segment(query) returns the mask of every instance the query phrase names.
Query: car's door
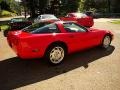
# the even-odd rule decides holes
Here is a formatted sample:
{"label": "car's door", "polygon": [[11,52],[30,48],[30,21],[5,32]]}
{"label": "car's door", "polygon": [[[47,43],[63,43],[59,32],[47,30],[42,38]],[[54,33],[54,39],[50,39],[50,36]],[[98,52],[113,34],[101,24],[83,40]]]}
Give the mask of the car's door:
{"label": "car's door", "polygon": [[97,41],[97,34],[96,34],[93,32],[91,32],[87,31],[87,29],[74,23],[64,23],[63,26],[64,24],[64,28],[67,32],[68,39],[71,45],[70,48],[72,51],[76,51],[84,49],[91,47],[95,45]]}

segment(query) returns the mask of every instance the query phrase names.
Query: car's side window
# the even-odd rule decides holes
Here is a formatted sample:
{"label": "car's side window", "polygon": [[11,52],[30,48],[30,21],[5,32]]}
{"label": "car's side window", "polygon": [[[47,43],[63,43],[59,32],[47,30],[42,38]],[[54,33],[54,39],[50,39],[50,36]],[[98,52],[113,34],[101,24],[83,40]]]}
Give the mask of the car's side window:
{"label": "car's side window", "polygon": [[59,33],[60,31],[57,26],[56,24],[50,24],[48,25],[47,25],[43,27],[37,29],[33,31],[31,32],[35,34],[48,33]]}
{"label": "car's side window", "polygon": [[69,22],[71,23],[65,23],[63,24],[64,28],[67,32],[86,32],[87,31],[86,28],[85,28],[74,23]]}

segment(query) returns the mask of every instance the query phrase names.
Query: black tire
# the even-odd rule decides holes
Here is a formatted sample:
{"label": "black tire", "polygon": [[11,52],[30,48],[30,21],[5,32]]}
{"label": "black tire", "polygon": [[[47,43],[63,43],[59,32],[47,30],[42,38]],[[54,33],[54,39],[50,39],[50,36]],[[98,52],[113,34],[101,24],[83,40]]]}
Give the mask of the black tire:
{"label": "black tire", "polygon": [[[66,52],[64,47],[61,45],[52,45],[54,46],[50,46],[47,51],[45,56],[49,63],[53,65],[57,65],[63,62]],[[52,56],[52,54],[53,54],[53,55]]]}
{"label": "black tire", "polygon": [[111,42],[111,36],[109,35],[105,35],[102,41],[102,48],[106,49],[110,46]]}
{"label": "black tire", "polygon": [[3,33],[4,37],[7,37],[8,33],[9,30],[5,30]]}

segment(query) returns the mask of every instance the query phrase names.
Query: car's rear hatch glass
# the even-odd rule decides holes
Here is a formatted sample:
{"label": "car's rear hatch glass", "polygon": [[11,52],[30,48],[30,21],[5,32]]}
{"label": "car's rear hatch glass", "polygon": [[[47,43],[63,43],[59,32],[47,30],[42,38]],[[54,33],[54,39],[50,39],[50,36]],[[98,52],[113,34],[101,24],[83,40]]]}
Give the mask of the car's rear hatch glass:
{"label": "car's rear hatch glass", "polygon": [[38,28],[43,27],[51,23],[52,22],[41,22],[39,23],[35,23],[27,27],[22,29],[23,32],[27,32],[30,33]]}

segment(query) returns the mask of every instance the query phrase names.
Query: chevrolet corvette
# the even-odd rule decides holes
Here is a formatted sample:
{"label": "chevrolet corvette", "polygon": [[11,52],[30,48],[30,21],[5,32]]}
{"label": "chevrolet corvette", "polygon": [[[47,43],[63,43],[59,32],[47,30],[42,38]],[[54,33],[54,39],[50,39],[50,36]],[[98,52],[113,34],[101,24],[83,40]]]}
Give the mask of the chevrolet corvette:
{"label": "chevrolet corvette", "polygon": [[110,31],[106,30],[102,30],[91,28],[87,28],[80,25],[76,23],[72,22],[56,21],[58,22],[49,23],[51,22],[46,22],[36,23],[21,30],[16,31],[12,31],[8,33],[8,35],[7,40],[9,45],[16,53],[20,58],[25,59],[37,58],[46,57],[49,62],[56,65],[60,63],[64,60],[64,57],[68,54],[79,51],[91,48],[91,47],[100,46],[106,49],[107,48],[109,47],[113,38],[113,34]]}
{"label": "chevrolet corvette", "polygon": [[67,21],[71,21],[76,22],[81,25],[87,27],[92,27],[94,23],[93,17],[91,16],[89,16],[83,13],[69,13],[64,17],[60,17],[60,20]]}

